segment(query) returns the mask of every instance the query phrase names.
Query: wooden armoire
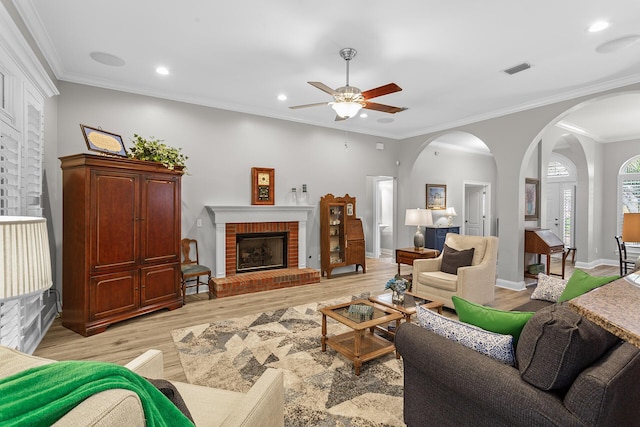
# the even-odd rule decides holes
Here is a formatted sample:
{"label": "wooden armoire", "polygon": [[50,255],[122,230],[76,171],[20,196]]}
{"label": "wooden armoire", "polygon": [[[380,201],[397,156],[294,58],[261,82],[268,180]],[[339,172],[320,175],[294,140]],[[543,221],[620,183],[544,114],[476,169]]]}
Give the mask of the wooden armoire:
{"label": "wooden armoire", "polygon": [[347,194],[343,197],[336,197],[331,194],[327,194],[321,198],[320,204],[321,258],[321,274],[331,278],[332,269],[355,264],[356,273],[360,265],[364,273],[366,273],[365,252],[365,241],[361,219],[355,217],[356,211],[356,199]]}
{"label": "wooden armoire", "polygon": [[181,189],[182,172],[168,169],[159,163],[87,154],[79,154],[60,158],[63,172],[63,296],[62,325],[84,336],[103,332],[110,324],[164,308],[174,309],[182,306],[180,287]]}

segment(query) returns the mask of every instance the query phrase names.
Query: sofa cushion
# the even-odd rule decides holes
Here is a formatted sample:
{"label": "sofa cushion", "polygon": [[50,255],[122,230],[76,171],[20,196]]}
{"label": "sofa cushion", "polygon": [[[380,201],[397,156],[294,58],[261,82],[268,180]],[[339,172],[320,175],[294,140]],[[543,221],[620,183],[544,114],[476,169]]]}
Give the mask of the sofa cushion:
{"label": "sofa cushion", "polygon": [[458,250],[451,248],[448,245],[444,244],[443,249],[443,253],[441,267],[441,271],[451,274],[457,274],[458,267],[463,267],[471,265],[475,249],[473,248],[458,251]]}
{"label": "sofa cushion", "polygon": [[478,327],[445,317],[421,306],[417,306],[417,316],[420,326],[435,333],[497,360],[503,363],[513,366],[515,362],[513,347],[513,340],[512,336],[499,334],[482,329]]}
{"label": "sofa cushion", "polygon": [[576,269],[568,281],[565,289],[562,293],[558,300],[560,302],[569,300],[581,295],[593,289],[618,279],[619,275],[609,276],[592,276],[582,270]]}
{"label": "sofa cushion", "polygon": [[522,379],[542,390],[564,389],[570,386],[583,369],[590,365],[602,355],[619,340],[612,334],[591,322],[569,308],[564,304],[554,304],[538,311],[525,325],[521,333],[516,352],[517,363]]}
{"label": "sofa cushion", "polygon": [[471,265],[477,265],[481,263],[484,258],[487,246],[487,238],[480,236],[475,236],[461,235],[453,233],[448,233],[445,242],[450,248],[458,250],[458,251],[467,249],[474,248],[474,253]]}
{"label": "sofa cushion", "polygon": [[492,332],[509,335],[513,336],[514,345],[516,345],[521,332],[527,321],[532,318],[535,312],[506,311],[484,306],[470,302],[457,296],[451,296],[452,300],[460,321],[471,324]]}
{"label": "sofa cushion", "polygon": [[542,300],[552,302],[557,302],[560,296],[566,287],[568,280],[550,276],[543,273],[539,273],[538,276],[537,286],[532,293],[530,298],[533,299]]}

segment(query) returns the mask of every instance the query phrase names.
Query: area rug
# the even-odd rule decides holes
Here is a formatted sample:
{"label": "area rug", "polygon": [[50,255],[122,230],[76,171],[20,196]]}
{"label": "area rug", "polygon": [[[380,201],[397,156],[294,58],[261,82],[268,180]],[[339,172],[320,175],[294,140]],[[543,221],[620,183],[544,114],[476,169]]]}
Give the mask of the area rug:
{"label": "area rug", "polygon": [[[309,304],[174,330],[171,333],[189,383],[236,391],[246,392],[268,367],[284,370],[285,404],[285,426],[403,426],[403,363],[392,354],[364,363],[359,376],[355,375],[352,362],[328,347],[326,352],[321,352],[321,314],[318,307],[339,303],[345,299]],[[328,335],[334,335],[348,331],[347,327],[327,318]]]}

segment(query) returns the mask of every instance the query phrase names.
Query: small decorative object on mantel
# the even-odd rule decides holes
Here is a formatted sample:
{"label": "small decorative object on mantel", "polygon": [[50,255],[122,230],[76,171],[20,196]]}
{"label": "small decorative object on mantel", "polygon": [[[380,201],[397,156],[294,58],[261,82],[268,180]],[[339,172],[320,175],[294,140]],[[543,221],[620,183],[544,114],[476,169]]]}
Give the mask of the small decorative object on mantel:
{"label": "small decorative object on mantel", "polygon": [[385,286],[385,289],[391,289],[393,293],[392,296],[392,304],[402,304],[404,301],[404,295],[408,287],[408,281],[398,274],[396,274],[393,278],[388,281]]}
{"label": "small decorative object on mantel", "polygon": [[95,151],[105,155],[111,155],[121,157],[127,157],[127,153],[124,146],[123,141],[121,136],[116,134],[104,131],[99,128],[95,128],[80,124],[81,129],[86,143],[89,150]]}
{"label": "small decorative object on mantel", "polygon": [[268,168],[252,167],[251,171],[252,175],[252,188],[251,205],[274,205],[274,168]]}
{"label": "small decorative object on mantel", "polygon": [[154,137],[146,139],[134,133],[133,146],[130,150],[129,157],[135,159],[162,163],[166,167],[171,170],[182,168],[186,173],[186,160],[189,158],[179,152],[183,149],[168,146],[161,140]]}

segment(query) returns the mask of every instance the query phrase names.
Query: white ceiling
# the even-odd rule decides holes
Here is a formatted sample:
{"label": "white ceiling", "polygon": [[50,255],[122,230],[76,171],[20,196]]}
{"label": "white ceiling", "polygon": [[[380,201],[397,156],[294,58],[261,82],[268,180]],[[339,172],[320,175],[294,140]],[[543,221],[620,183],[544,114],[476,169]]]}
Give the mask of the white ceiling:
{"label": "white ceiling", "polygon": [[[378,0],[320,1],[289,0],[271,1],[249,0],[221,1],[115,0],[13,0],[58,79],[357,132],[398,139],[418,135],[640,81],[640,43],[634,43],[610,53],[597,53],[596,48],[606,42],[640,33],[640,2],[627,0],[544,0],[523,2],[510,0],[462,1],[405,0],[396,2]],[[345,63],[338,53],[342,47],[355,47],[359,52],[350,64],[350,84],[364,91],[395,81],[404,91],[377,98],[373,101],[409,109],[393,115],[370,110],[368,117],[336,122],[329,106],[292,110],[287,106],[328,101],[330,96],[306,83],[315,80],[334,88],[345,85]],[[605,99],[567,117],[564,121],[602,142],[640,136],[640,95],[629,95],[619,99]],[[92,52],[108,53],[124,60],[124,66],[107,66],[90,58]],[[585,31],[596,20],[611,20],[611,27],[597,34]],[[526,61],[533,67],[512,76],[501,71]],[[169,68],[170,76],[160,76],[153,71],[161,64]],[[286,93],[287,101],[278,101],[277,95]],[[613,127],[609,119],[612,115],[617,121]]]}

